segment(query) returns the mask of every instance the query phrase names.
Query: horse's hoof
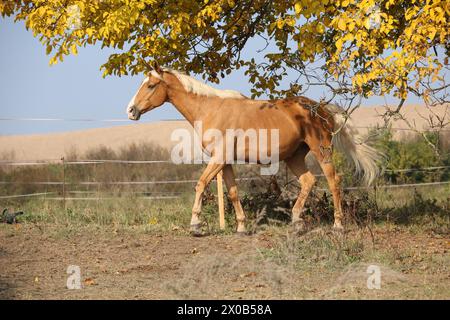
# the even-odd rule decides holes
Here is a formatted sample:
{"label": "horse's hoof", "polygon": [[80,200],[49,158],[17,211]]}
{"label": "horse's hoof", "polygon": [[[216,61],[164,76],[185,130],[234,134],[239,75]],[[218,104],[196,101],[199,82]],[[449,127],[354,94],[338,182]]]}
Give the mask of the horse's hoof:
{"label": "horse's hoof", "polygon": [[293,222],[292,225],[293,233],[297,235],[302,235],[307,233],[308,231],[308,229],[307,224],[302,220],[298,220],[300,221]]}
{"label": "horse's hoof", "polygon": [[194,225],[190,225],[190,232],[191,236],[197,237],[201,237],[204,236],[201,229],[201,224],[196,224]]}
{"label": "horse's hoof", "polygon": [[247,231],[238,231],[237,230],[236,235],[242,237],[248,236],[251,234]]}
{"label": "horse's hoof", "polygon": [[190,235],[193,237],[201,237],[206,236],[200,231],[190,231]]}
{"label": "horse's hoof", "polygon": [[343,226],[341,224],[337,225],[335,224],[333,227],[333,231],[339,234],[343,234],[345,230]]}

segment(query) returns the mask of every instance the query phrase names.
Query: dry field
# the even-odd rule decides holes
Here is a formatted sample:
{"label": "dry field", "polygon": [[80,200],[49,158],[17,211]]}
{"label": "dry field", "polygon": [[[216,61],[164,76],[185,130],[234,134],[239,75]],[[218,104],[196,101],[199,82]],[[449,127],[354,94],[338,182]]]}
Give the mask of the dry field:
{"label": "dry field", "polygon": [[[191,237],[188,232],[191,198],[157,202],[132,199],[119,199],[86,204],[68,202],[66,211],[58,204],[36,200],[20,206],[27,213],[17,225],[0,224],[0,297],[6,299],[264,299],[450,299],[450,271],[449,200],[435,203],[425,201],[414,210],[410,203],[398,211],[380,208],[382,214],[375,221],[347,222],[347,232],[341,234],[333,231],[329,222],[311,220],[311,230],[302,236],[293,233],[286,219],[272,219],[256,225],[254,215],[249,214],[252,233],[246,237],[233,234],[234,223],[232,214],[227,214],[228,227],[224,232],[217,229],[217,206],[208,204],[204,209],[207,235],[199,238]],[[81,270],[82,290],[68,290],[66,286],[68,265],[78,265]],[[369,264],[379,266],[381,273],[381,289],[369,290],[367,286]],[[444,199],[449,187],[442,190],[424,190]],[[403,197],[408,200],[407,195],[398,193],[393,198]]]}
{"label": "dry field", "polygon": [[[352,230],[341,239],[329,230],[321,230],[298,239],[286,238],[281,229],[269,230],[245,238],[232,235],[215,235],[203,238],[193,238],[175,231],[158,235],[81,228],[62,238],[57,228],[32,225],[25,225],[20,227],[1,226],[0,238],[3,244],[0,254],[2,273],[0,280],[0,297],[4,299],[240,299],[329,299],[342,298],[363,299],[372,298],[395,299],[404,298],[449,299],[448,239],[429,236],[418,236],[400,228],[390,227],[381,227],[374,230],[376,238],[374,245],[358,231]],[[83,282],[81,290],[68,290],[66,286],[68,265],[80,265]],[[381,267],[381,290],[369,290],[366,284],[368,276],[366,269],[371,263]],[[358,255],[366,256],[364,261],[359,261]],[[338,247],[342,241],[344,248]]]}

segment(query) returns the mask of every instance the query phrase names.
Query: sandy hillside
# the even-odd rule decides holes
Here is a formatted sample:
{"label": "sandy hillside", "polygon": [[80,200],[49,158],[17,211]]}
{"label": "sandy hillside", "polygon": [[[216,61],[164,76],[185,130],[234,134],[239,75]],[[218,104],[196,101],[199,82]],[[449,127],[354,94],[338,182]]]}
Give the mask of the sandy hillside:
{"label": "sandy hillside", "polygon": [[116,150],[123,146],[128,144],[146,142],[167,147],[171,147],[171,134],[175,129],[182,128],[190,130],[190,125],[185,121],[165,121],[160,122],[111,127],[59,133],[28,135],[6,136],[0,136],[0,157],[9,157],[12,153],[14,156],[14,160],[42,160],[59,159],[63,156],[75,151],[78,155],[83,154],[88,150],[92,149],[99,146],[106,146]]}
{"label": "sandy hillside", "polygon": [[[75,150],[79,155],[88,150],[102,145],[117,149],[130,143],[151,142],[157,145],[169,148],[176,143],[171,141],[171,134],[175,129],[182,128],[191,130],[190,125],[185,121],[165,121],[159,122],[78,131],[60,133],[10,136],[0,136],[0,157],[9,158],[13,155],[15,160],[31,160],[58,159]],[[359,127],[370,127],[383,122],[379,115],[386,110],[382,107],[365,107],[355,111],[352,117],[354,124]],[[409,105],[403,108],[402,112],[408,120],[415,124],[416,129],[425,129],[429,127],[427,120],[431,114],[428,110],[422,107]],[[440,106],[432,111],[442,117],[450,118],[448,106]],[[396,128],[408,128],[404,121],[396,121],[392,126]],[[401,136],[408,131],[399,131]]]}

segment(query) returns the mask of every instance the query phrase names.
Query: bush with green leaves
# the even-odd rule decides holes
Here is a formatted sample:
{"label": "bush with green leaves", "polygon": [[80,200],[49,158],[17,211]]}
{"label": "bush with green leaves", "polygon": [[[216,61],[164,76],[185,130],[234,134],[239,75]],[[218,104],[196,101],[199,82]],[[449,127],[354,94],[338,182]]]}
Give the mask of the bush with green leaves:
{"label": "bush with green leaves", "polygon": [[[371,143],[375,148],[382,152],[385,156],[380,165],[383,169],[383,173],[377,182],[380,184],[394,184],[448,181],[450,178],[450,168],[433,169],[429,170],[423,168],[450,166],[450,154],[448,146],[438,140],[443,138],[436,132],[430,132],[425,134],[427,140],[419,135],[413,135],[399,139],[394,139],[392,130],[388,129],[380,131],[371,131],[368,136],[374,137]],[[357,181],[354,176],[353,172],[353,168],[349,162],[345,160],[342,154],[335,153],[334,160],[337,167],[338,171],[343,173],[344,185],[351,186],[356,185]],[[437,146],[437,152],[429,143]],[[401,171],[407,169],[415,169],[412,171]]]}

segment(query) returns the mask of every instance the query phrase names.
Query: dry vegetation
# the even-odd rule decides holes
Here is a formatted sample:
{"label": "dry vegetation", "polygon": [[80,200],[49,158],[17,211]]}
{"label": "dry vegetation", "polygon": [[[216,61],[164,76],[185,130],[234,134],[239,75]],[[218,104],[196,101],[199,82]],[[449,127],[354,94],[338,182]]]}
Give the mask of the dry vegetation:
{"label": "dry vegetation", "polygon": [[[289,216],[298,188],[291,174],[286,177],[283,166],[277,179],[280,190],[269,180],[260,179],[240,183],[243,206],[249,218],[248,225],[253,234],[246,237],[234,236],[234,215],[228,202],[226,211],[227,229],[220,232],[217,221],[217,204],[214,184],[205,196],[203,215],[208,236],[201,238],[190,238],[188,231],[194,184],[171,185],[121,186],[108,184],[85,186],[70,184],[81,181],[102,182],[197,179],[201,166],[95,164],[80,166],[66,165],[67,195],[79,197],[106,197],[101,200],[79,201],[57,201],[49,198],[25,200],[1,199],[0,206],[25,211],[18,225],[0,224],[0,298],[130,298],[244,298],[279,299],[300,298],[400,298],[449,299],[450,277],[449,262],[450,184],[403,189],[374,189],[344,192],[347,231],[342,235],[331,230],[332,202],[327,192],[319,191],[325,184],[321,179],[307,204],[310,231],[302,235],[294,234],[289,225]],[[17,168],[1,167],[1,180],[23,182],[14,186],[2,185],[2,194],[55,191],[55,196],[62,195],[61,186],[29,185],[34,181],[60,181],[62,172],[60,163],[47,166]],[[401,158],[403,167],[445,164],[448,158],[437,159],[428,153],[413,139],[398,146],[388,138],[383,145],[399,150],[391,153],[387,167],[396,165]],[[74,154],[67,160],[81,158],[98,159],[167,160],[167,151],[150,145],[132,146],[116,151],[106,148],[89,151],[81,157]],[[390,174],[379,184],[448,180],[448,169],[426,175],[422,172]],[[84,289],[75,291],[66,290],[66,267],[71,264],[81,265]],[[371,263],[380,266],[382,273],[382,290],[367,290],[367,268]],[[255,177],[253,166],[239,167],[239,177]],[[161,193],[175,195],[179,198],[160,200],[141,197],[157,196]],[[351,176],[346,166],[339,166],[345,177]],[[71,195],[71,191],[91,192]],[[345,178],[347,186],[355,182]]]}

